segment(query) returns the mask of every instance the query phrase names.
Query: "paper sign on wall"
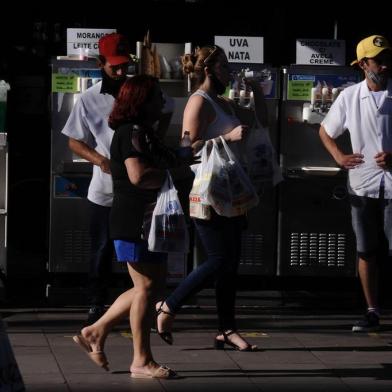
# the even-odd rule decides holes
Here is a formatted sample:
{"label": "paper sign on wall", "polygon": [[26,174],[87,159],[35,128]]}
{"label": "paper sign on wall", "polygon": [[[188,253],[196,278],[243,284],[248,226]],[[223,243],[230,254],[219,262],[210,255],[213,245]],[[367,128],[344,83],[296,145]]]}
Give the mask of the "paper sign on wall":
{"label": "paper sign on wall", "polygon": [[233,36],[215,36],[215,44],[223,48],[225,52],[230,63],[263,63],[264,61],[263,53],[264,49],[263,44],[263,37],[255,37]]}
{"label": "paper sign on wall", "polygon": [[296,44],[296,64],[325,65],[345,65],[345,40],[310,39],[297,39]]}
{"label": "paper sign on wall", "polygon": [[67,28],[67,56],[74,55],[95,56],[99,54],[98,47],[98,43],[99,39],[103,36],[111,33],[116,32],[116,29],[101,29],[79,28]]}
{"label": "paper sign on wall", "polygon": [[56,73],[52,75],[52,92],[63,93],[74,93],[78,92],[78,87],[77,83],[79,78],[75,75],[68,75]]}

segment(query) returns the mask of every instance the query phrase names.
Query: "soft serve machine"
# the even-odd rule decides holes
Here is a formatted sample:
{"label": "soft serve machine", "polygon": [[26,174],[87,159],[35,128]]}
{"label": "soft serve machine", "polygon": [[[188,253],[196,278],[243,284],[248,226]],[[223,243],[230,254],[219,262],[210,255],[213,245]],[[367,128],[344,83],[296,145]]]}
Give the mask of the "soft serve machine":
{"label": "soft serve machine", "polygon": [[[275,275],[276,271],[277,216],[277,188],[272,187],[271,183],[265,183],[259,196],[260,200],[259,204],[248,213],[248,225],[242,236],[242,249],[239,270],[239,274],[252,275]],[[276,152],[278,152],[278,117],[279,95],[279,71],[265,64],[249,63],[230,63],[233,82],[228,92],[229,98],[234,99],[241,107],[254,107],[253,93],[247,89],[241,81],[241,77],[254,78],[259,82],[263,90],[268,111],[269,135]],[[264,169],[270,171],[269,163],[271,158],[277,160],[278,156],[265,156],[266,165]],[[260,154],[268,154],[270,151],[259,151]]]}
{"label": "soft serve machine", "polygon": [[[61,132],[79,95],[92,85],[100,81],[101,73],[94,58],[84,60],[66,59],[53,59],[52,65],[51,122],[52,126],[51,137],[51,167],[50,200],[49,260],[48,271],[53,274],[51,282],[47,287],[47,297],[53,297],[59,294],[59,298],[64,298],[64,291],[77,295],[77,290],[69,289],[70,283],[70,274],[87,273],[89,266],[90,240],[89,235],[89,210],[86,198],[92,172],[92,164],[75,155],[68,147],[68,138]],[[121,273],[125,271],[121,264],[113,262],[113,271]]]}
{"label": "soft serve machine", "polygon": [[[68,138],[61,133],[63,128],[76,101],[81,93],[101,79],[101,73],[95,58],[72,59],[60,57],[52,61],[51,121],[52,125],[51,144],[50,220],[49,241],[49,255],[48,270],[54,278],[47,288],[47,296],[55,296],[59,293],[58,299],[63,298],[64,291],[74,295],[78,295],[75,289],[69,290],[69,281],[70,274],[87,273],[89,266],[90,243],[89,232],[89,210],[86,198],[92,172],[92,164],[72,153],[68,146]],[[160,80],[163,90],[174,100],[174,112],[172,117],[168,119],[168,130],[166,134],[166,140],[169,144],[174,146],[180,138],[183,111],[186,101],[186,84],[184,79],[179,79],[174,72]],[[178,254],[172,254],[169,261],[168,283],[176,283],[185,276],[187,267],[186,256]],[[161,56],[165,55],[170,60],[179,61],[179,56],[184,53],[184,44],[156,44]],[[120,277],[129,284],[128,274],[124,263],[117,263],[113,258],[113,271]],[[135,63],[131,63],[128,71],[129,77],[136,72]]]}
{"label": "soft serve machine", "polygon": [[7,273],[7,226],[8,204],[8,148],[6,128],[7,93],[10,88],[9,84],[2,80],[0,82],[0,299],[3,295],[3,283],[2,279]]}
{"label": "soft serve machine", "polygon": [[[347,173],[339,167],[323,146],[319,137],[320,124],[335,99],[344,88],[359,81],[359,74],[352,69],[339,66],[326,66],[294,65],[283,69],[283,87],[281,111],[281,137],[280,142],[281,164],[286,180],[282,183],[279,201],[278,275],[311,276],[352,276],[356,274],[355,245],[351,225],[350,209],[346,184]],[[348,131],[336,140],[342,151],[351,152],[351,147]]]}

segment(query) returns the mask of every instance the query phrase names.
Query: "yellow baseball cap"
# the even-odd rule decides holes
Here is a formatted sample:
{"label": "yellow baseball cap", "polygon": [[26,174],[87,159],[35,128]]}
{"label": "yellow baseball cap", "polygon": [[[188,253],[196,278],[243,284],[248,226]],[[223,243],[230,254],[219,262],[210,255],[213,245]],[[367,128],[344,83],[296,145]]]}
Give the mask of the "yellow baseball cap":
{"label": "yellow baseball cap", "polygon": [[388,40],[384,37],[380,35],[372,35],[362,40],[358,43],[356,51],[357,55],[357,59],[350,63],[352,65],[356,64],[364,58],[372,58],[376,56],[384,50],[391,50]]}

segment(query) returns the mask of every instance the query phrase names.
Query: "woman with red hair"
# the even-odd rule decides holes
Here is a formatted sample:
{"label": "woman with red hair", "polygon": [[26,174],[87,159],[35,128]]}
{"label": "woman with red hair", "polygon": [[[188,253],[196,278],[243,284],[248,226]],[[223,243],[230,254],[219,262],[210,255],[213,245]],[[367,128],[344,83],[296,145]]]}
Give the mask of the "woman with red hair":
{"label": "woman with red hair", "polygon": [[165,366],[161,366],[154,361],[150,345],[150,331],[152,322],[153,306],[158,294],[165,282],[167,253],[149,252],[147,242],[151,215],[157,199],[157,194],[163,183],[169,170],[174,182],[190,181],[193,175],[189,167],[189,162],[180,161],[174,152],[165,146],[159,138],[156,128],[164,103],[162,92],[157,79],[147,75],[139,75],[128,79],[122,86],[109,118],[109,124],[115,131],[110,150],[111,156],[110,166],[113,179],[114,196],[110,219],[110,234],[114,242],[118,262],[126,262],[134,287],[121,294],[102,317],[95,323],[82,329],[80,335],[73,338],[89,355],[90,359],[103,368],[108,369],[108,362],[103,352],[105,340],[111,328],[119,321],[129,315],[133,339],[133,360],[130,367],[131,377],[142,378],[171,378],[175,376],[175,372]]}

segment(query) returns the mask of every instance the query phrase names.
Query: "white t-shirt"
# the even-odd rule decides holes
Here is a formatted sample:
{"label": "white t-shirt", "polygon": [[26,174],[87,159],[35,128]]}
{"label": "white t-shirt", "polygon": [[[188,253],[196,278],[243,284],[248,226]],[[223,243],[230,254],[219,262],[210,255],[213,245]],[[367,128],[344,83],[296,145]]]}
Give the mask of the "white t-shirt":
{"label": "white t-shirt", "polygon": [[[63,134],[74,139],[84,142],[105,157],[110,158],[110,146],[114,132],[108,125],[108,118],[114,102],[114,97],[109,94],[101,94],[101,81],[91,87],[82,94],[77,101],[62,131]],[[92,202],[102,206],[111,207],[113,198],[113,187],[111,175],[104,173],[98,166],[94,165],[92,178],[90,184],[87,198]]]}
{"label": "white t-shirt", "polygon": [[365,162],[354,169],[349,170],[349,192],[357,195],[378,198],[381,182],[384,181],[385,187],[385,198],[392,199],[392,169],[384,170],[377,166],[374,157],[378,152],[392,152],[392,82],[390,78],[386,89],[380,98],[378,108],[367,86],[366,80],[344,89],[333,104],[325,119],[321,123],[330,137],[335,138],[342,134],[345,130],[349,130],[353,152],[363,154]]}

